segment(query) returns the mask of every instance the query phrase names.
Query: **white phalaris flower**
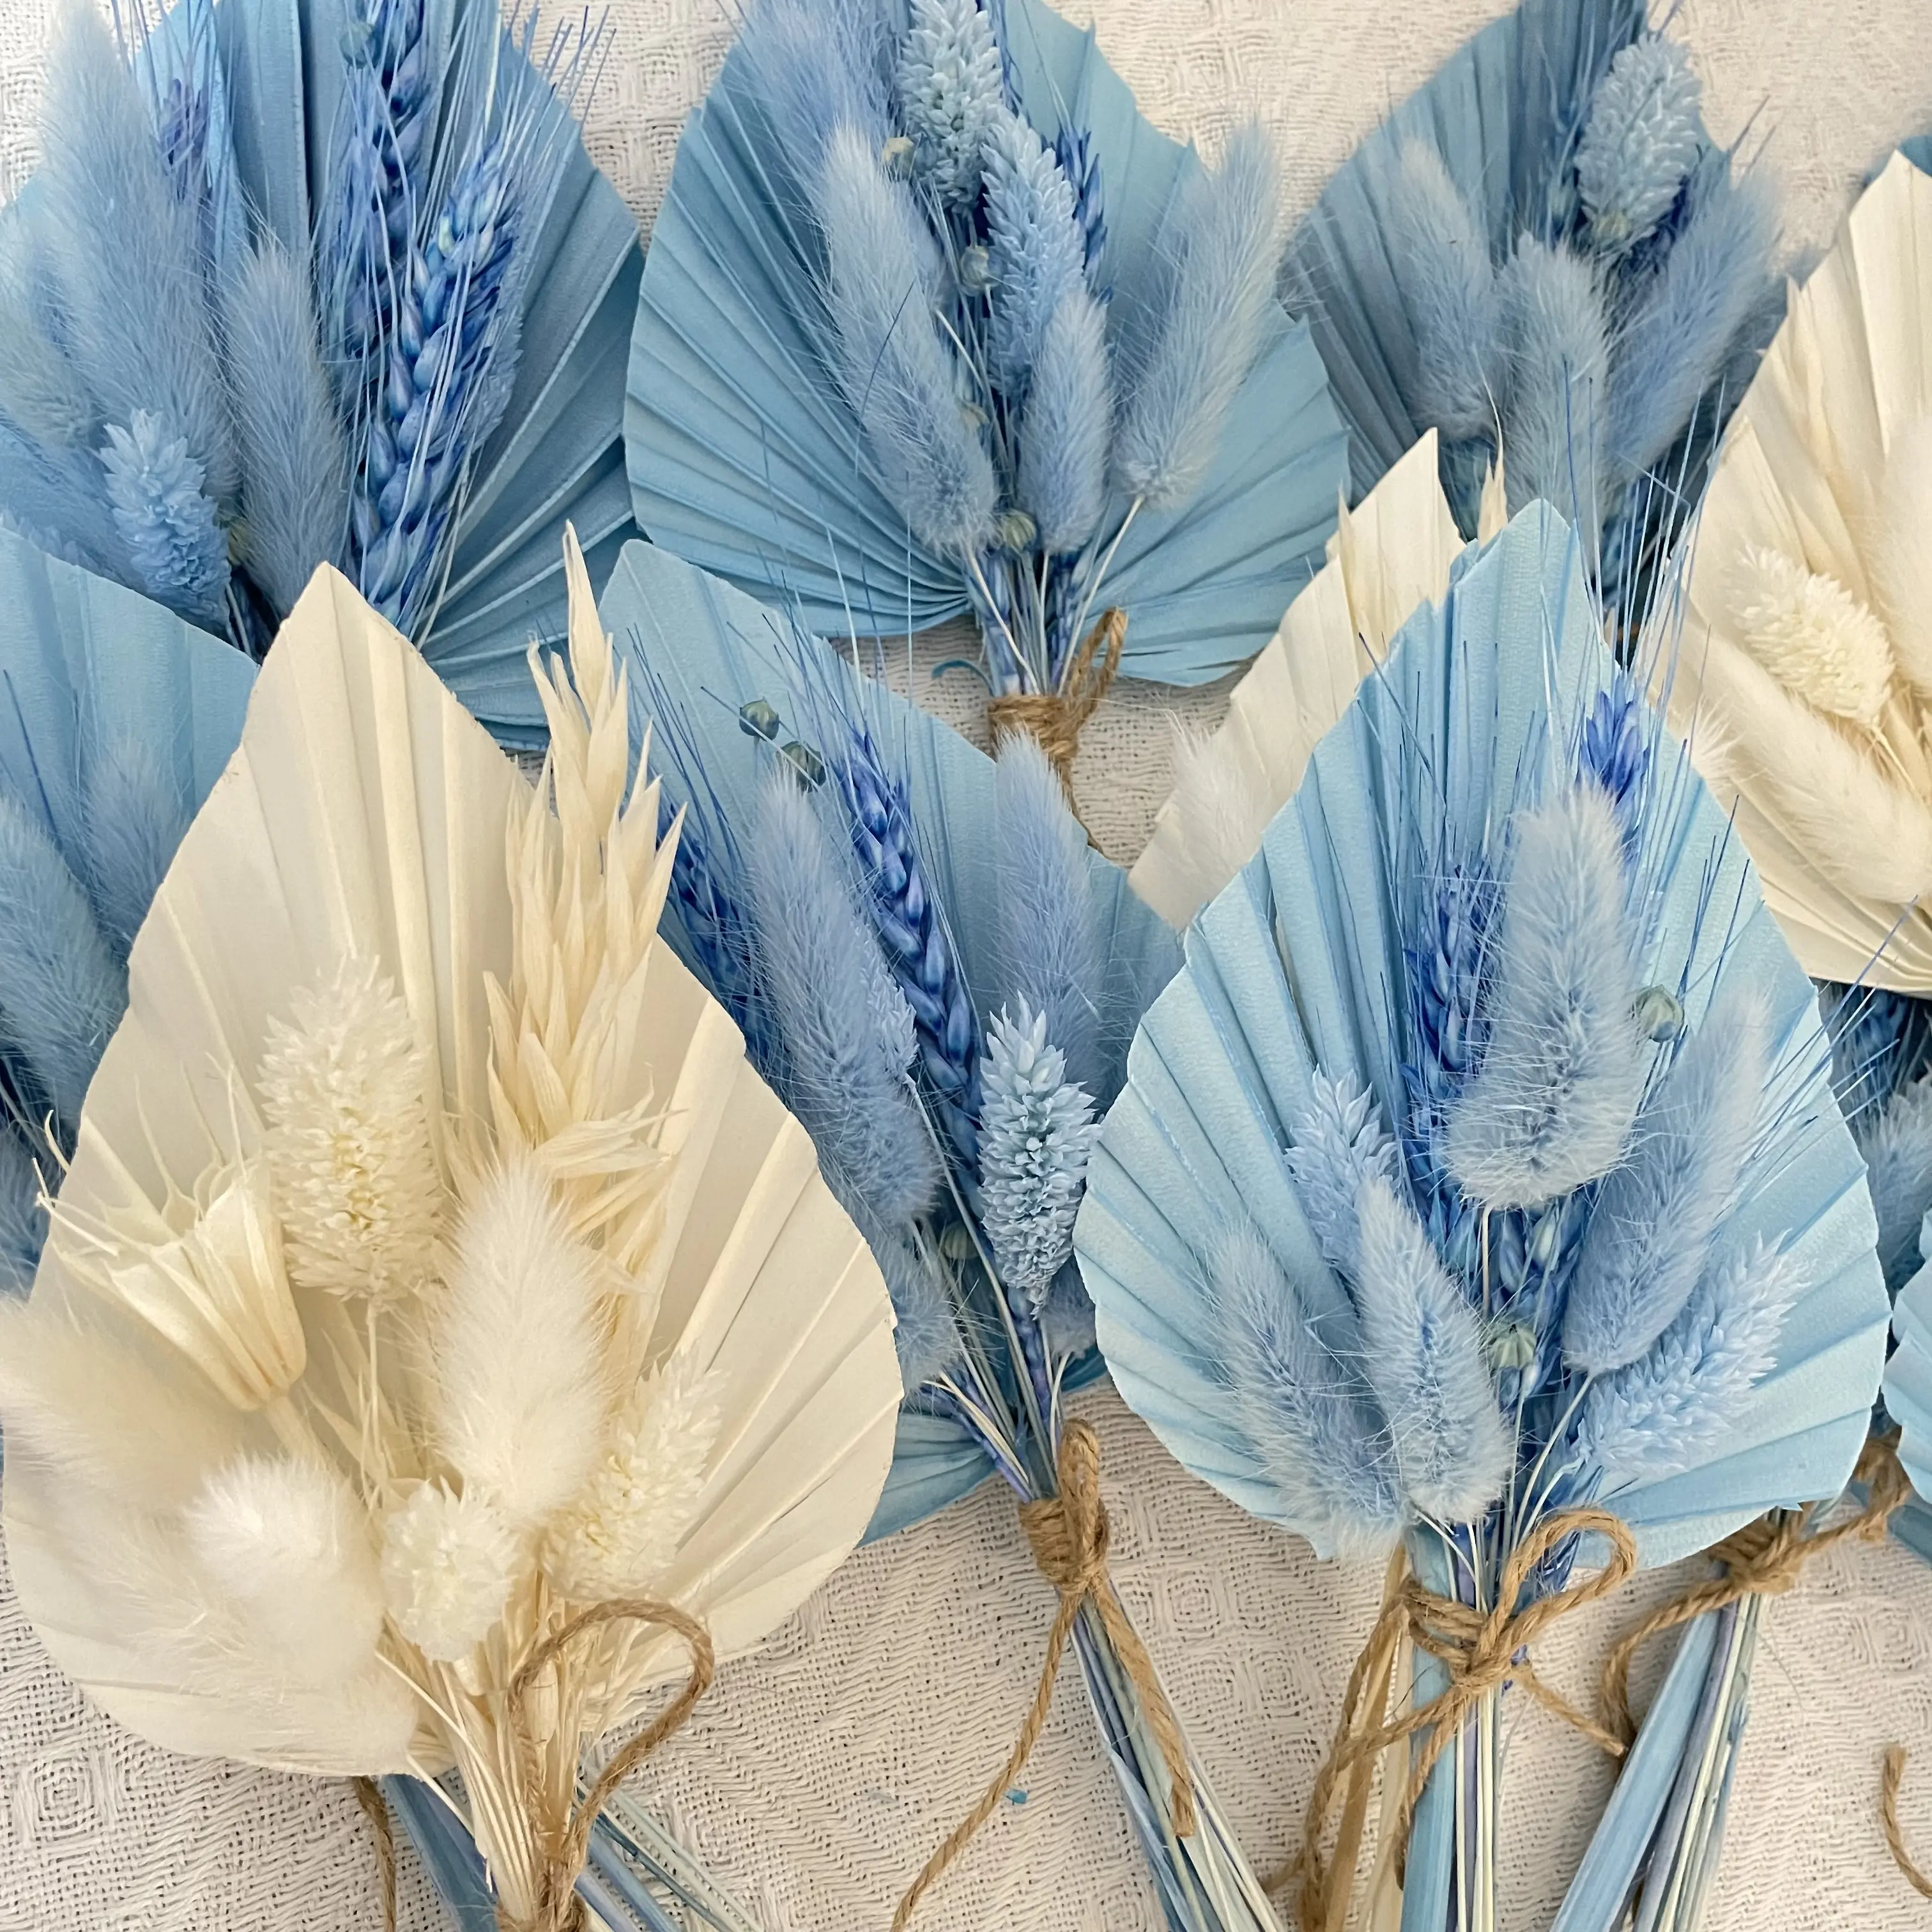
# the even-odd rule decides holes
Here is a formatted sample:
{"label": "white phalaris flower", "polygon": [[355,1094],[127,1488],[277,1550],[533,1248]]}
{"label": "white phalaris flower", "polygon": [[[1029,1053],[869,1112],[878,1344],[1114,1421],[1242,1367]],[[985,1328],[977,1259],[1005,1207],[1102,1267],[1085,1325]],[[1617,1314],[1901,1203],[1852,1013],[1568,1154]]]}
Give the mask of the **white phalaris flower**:
{"label": "white phalaris flower", "polygon": [[290,1274],[299,1286],[388,1302],[416,1290],[430,1274],[443,1196],[428,1101],[430,1066],[405,1006],[374,960],[350,956],[328,982],[296,994],[290,1022],[272,1024],[258,1081],[268,1127],[267,1156],[285,1236]]}
{"label": "white phalaris flower", "polygon": [[383,1522],[380,1570],[384,1597],[398,1630],[428,1658],[451,1663],[466,1657],[500,1618],[518,1563],[520,1541],[499,1510],[478,1494],[454,1492],[439,1482],[420,1484]]}
{"label": "white phalaris flower", "polygon": [[555,1586],[572,1600],[588,1604],[650,1594],[668,1570],[694,1520],[722,1420],[716,1390],[689,1360],[675,1358],[639,1382],[614,1427],[610,1446],[578,1500],[553,1523],[547,1540],[543,1566]]}
{"label": "white phalaris flower", "polygon": [[172,1188],[160,1210],[143,1199],[112,1214],[100,1233],[64,1223],[72,1264],[100,1288],[140,1316],[194,1362],[235,1407],[256,1410],[290,1390],[307,1363],[304,1334],[291,1297],[265,1162],[255,1158],[216,1162],[203,1173],[192,1196]]}
{"label": "white phalaris flower", "polygon": [[1739,567],[1735,616],[1739,635],[1748,651],[1771,676],[1819,712],[1874,729],[1890,692],[1894,658],[1885,627],[1870,609],[1834,578],[1814,573],[1779,550],[1754,544],[1745,551]]}

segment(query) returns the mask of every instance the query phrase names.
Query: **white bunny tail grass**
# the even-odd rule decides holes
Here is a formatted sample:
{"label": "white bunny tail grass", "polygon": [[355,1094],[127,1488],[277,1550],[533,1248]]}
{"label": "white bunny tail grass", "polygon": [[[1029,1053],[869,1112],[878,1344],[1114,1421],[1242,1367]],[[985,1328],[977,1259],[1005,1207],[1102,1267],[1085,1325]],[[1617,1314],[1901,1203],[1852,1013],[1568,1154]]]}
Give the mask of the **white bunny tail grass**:
{"label": "white bunny tail grass", "polygon": [[571,1231],[554,1192],[531,1157],[511,1151],[471,1180],[454,1234],[446,1303],[440,1315],[436,1350],[440,1444],[450,1463],[520,1528],[535,1528],[575,1496],[590,1474],[602,1442],[612,1394],[605,1384],[605,1345],[598,1318],[599,1258]]}
{"label": "white bunny tail grass", "polygon": [[154,1374],[147,1358],[106,1328],[74,1318],[48,1300],[27,1301],[0,1298],[0,1412],[6,1418],[9,1455],[26,1452],[153,1509],[178,1507],[189,1502],[206,1475],[238,1450],[243,1438],[241,1414]]}
{"label": "white bunny tail grass", "polygon": [[374,1665],[384,1608],[369,1520],[359,1498],[340,1470],[314,1458],[247,1455],[211,1474],[184,1514],[189,1545],[203,1570],[257,1641],[250,1647],[322,1682],[346,1680]]}
{"label": "white bunny tail grass", "polygon": [[1622,1155],[1642,1090],[1648,1059],[1633,1018],[1633,962],[1623,910],[1624,886],[1622,835],[1610,800],[1588,783],[1572,788],[1518,819],[1498,954],[1502,962],[1484,1059],[1450,1118],[1445,1142],[1448,1166],[1470,1197],[1494,1208],[1533,1206],[1570,1191],[1607,1172]]}

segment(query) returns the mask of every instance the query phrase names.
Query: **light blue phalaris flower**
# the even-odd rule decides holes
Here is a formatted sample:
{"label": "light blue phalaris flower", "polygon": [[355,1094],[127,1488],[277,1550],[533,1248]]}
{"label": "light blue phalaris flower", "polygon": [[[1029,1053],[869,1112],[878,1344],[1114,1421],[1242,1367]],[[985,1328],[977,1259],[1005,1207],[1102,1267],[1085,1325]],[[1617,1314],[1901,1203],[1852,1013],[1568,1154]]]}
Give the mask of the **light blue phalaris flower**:
{"label": "light blue phalaris flower", "polygon": [[1090,1152],[1097,1132],[1092,1100],[1084,1088],[1065,1079],[1065,1054],[1048,1041],[1045,1014],[1033,1014],[1022,1000],[1016,1016],[1004,1010],[990,1023],[982,1066],[981,1185],[986,1230],[1009,1288],[1024,1294],[1037,1313],[1054,1276],[1071,1254],[1072,1224],[1083,1193]]}
{"label": "light blue phalaris flower", "polygon": [[1620,50],[1597,88],[1576,154],[1580,197],[1596,246],[1608,252],[1622,253],[1648,236],[1670,212],[1706,146],[1701,122],[1700,86],[1683,46],[1660,34],[1637,39]]}
{"label": "light blue phalaris flower", "polygon": [[1000,55],[988,19],[975,0],[913,0],[910,28],[900,58],[897,80],[901,111],[915,148],[915,167],[946,202],[963,205],[970,201],[979,188],[984,148],[1004,106]]}
{"label": "light blue phalaris flower", "polygon": [[100,459],[115,520],[144,590],[160,602],[214,627],[220,624],[229,572],[226,541],[217,522],[215,507],[203,490],[204,467],[190,454],[185,437],[172,435],[160,416],[137,409],[128,427],[109,424]]}

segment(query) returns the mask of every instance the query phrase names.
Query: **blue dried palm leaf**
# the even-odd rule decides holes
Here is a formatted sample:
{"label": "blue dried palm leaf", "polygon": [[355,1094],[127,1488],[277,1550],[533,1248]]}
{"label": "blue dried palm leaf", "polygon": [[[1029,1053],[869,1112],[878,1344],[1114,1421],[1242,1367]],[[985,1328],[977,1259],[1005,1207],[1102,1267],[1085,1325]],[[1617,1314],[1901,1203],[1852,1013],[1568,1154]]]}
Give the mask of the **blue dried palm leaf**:
{"label": "blue dried palm leaf", "polygon": [[[814,653],[812,673],[862,705],[884,760],[904,777],[932,902],[944,908],[974,1006],[982,1015],[996,1012],[1009,997],[1000,913],[1003,901],[993,763],[947,727],[869,680],[856,686],[850,667],[737,589],[646,543],[627,545],[601,602],[602,617],[619,644],[649,666],[632,680],[638,702],[674,718],[680,754],[662,772],[668,796],[680,805],[689,801],[680,770],[701,772],[710,816],[729,824],[751,825],[760,787],[771,772],[774,748],[741,718],[742,708],[764,701],[778,716],[771,728],[807,770],[821,748],[809,743],[812,704],[800,691],[802,649]],[[1127,888],[1124,872],[1090,850],[1084,856],[1094,884],[1095,952],[1106,962],[1106,984],[1095,1021],[1096,1088],[1105,1094],[1120,1084],[1136,1021],[1179,963],[1177,944],[1166,928]],[[875,1537],[921,1519],[977,1485],[990,1467],[965,1432],[942,1417],[903,1413],[897,1456],[871,1534]],[[686,952],[702,975],[703,957]]]}
{"label": "blue dried palm leaf", "polygon": [[[686,129],[646,263],[632,342],[625,440],[637,521],[657,542],[754,592],[796,602],[810,627],[830,634],[919,630],[968,613],[970,599],[960,566],[921,545],[874,480],[855,416],[826,356],[819,286],[824,253],[796,182],[797,114],[769,115],[752,63],[738,51]],[[1129,674],[1180,683],[1203,681],[1253,655],[1319,556],[1342,472],[1340,428],[1306,332],[1270,304],[1259,352],[1237,398],[1204,484],[1178,509],[1136,515],[1107,573],[1101,597],[1130,614],[1122,667]],[[1102,275],[1112,291],[1108,335],[1118,346],[1153,303],[1161,268],[1156,241],[1163,216],[1200,163],[1144,121],[1094,43],[1036,0],[1010,0],[1001,14],[1010,89],[1042,140],[1097,164],[1105,197]]]}
{"label": "blue dried palm leaf", "polygon": [[[1392,876],[1388,854],[1404,849],[1404,825],[1443,824],[1479,848],[1490,814],[1505,816],[1544,754],[1549,716],[1574,719],[1612,676],[1568,529],[1536,506],[1463,572],[1444,604],[1412,620],[1389,663],[1318,748],[1300,790],[1270,826],[1261,854],[1201,917],[1189,936],[1189,963],[1147,1015],[1130,1055],[1129,1080],[1096,1150],[1076,1240],[1117,1385],[1187,1466],[1257,1514],[1284,1520],[1264,1473],[1234,1425],[1204,1339],[1211,1334],[1201,1262],[1230,1217],[1251,1216],[1298,1281],[1345,1292],[1322,1260],[1283,1152],[1288,1124],[1311,1105],[1314,1068],[1367,1088],[1392,1122],[1406,1119],[1403,933],[1416,881]],[[1718,1448],[1696,1468],[1621,1492],[1614,1500],[1650,1562],[1694,1551],[1770,1506],[1837,1493],[1862,1442],[1882,1346],[1885,1304],[1861,1164],[1832,1096],[1814,997],[1762,903],[1747,860],[1676,745],[1652,722],[1654,776],[1638,868],[1649,917],[1640,977],[1676,990],[1694,1028],[1720,988],[1738,980],[1767,994],[1782,1127],[1779,1156],[1754,1162],[1729,1234],[1787,1241],[1808,1286],[1786,1317],[1775,1362]]]}
{"label": "blue dried palm leaf", "polygon": [[[440,566],[397,613],[457,695],[502,736],[535,740],[542,723],[524,661],[530,636],[560,636],[566,610],[560,539],[566,520],[575,525],[594,574],[607,572],[632,526],[622,459],[620,395],[641,259],[634,220],[585,154],[570,116],[574,43],[500,36],[497,10],[485,0],[184,0],[158,23],[136,77],[154,74],[158,96],[198,86],[204,92],[210,178],[225,184],[212,219],[215,257],[226,262],[242,249],[238,208],[297,265],[326,264],[328,238],[343,199],[352,50],[365,43],[370,21],[408,16],[412,197],[423,210],[456,209],[466,182],[462,162],[498,129],[514,193],[497,230],[497,255],[476,268],[472,295],[488,297],[500,349],[461,396],[464,428],[442,494]],[[0,488],[8,521],[82,560],[129,581],[171,531],[146,532],[147,551],[131,548],[112,517],[84,518],[88,490],[106,501],[92,442],[33,463],[29,452],[0,448]],[[259,649],[273,630],[274,600],[250,604],[245,586],[228,628]],[[149,498],[149,521],[185,499],[180,464],[157,466]],[[220,468],[190,448],[224,530],[237,508],[219,489]],[[30,233],[47,184],[34,180],[20,196],[8,235]],[[263,423],[302,421],[293,399],[252,412]],[[352,443],[368,401],[344,398]],[[272,574],[284,586],[297,567],[284,549]],[[200,617],[219,628],[218,608]]]}
{"label": "blue dried palm leaf", "polygon": [[[245,658],[154,602],[0,532],[0,1076],[10,1174],[28,1154],[51,1175],[45,1130],[70,1152],[81,1095],[125,1000],[125,962],[132,936],[178,840],[237,742],[255,668]],[[13,1215],[0,1216],[0,1270],[35,1258]]]}

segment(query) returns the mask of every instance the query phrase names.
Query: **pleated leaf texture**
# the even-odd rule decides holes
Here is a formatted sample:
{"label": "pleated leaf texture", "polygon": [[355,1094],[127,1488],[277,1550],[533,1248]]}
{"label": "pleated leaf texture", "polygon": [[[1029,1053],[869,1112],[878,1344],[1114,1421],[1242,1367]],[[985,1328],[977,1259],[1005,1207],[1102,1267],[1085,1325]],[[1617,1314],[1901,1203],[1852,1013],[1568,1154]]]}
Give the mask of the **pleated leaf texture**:
{"label": "pleated leaf texture", "polygon": [[[808,627],[826,634],[921,631],[974,610],[962,563],[920,542],[881,484],[835,366],[826,296],[826,252],[794,174],[808,163],[785,138],[792,106],[775,114],[741,48],[686,129],[646,266],[632,349],[625,437],[634,515],[646,536],[752,592],[799,604]],[[1096,600],[1129,613],[1121,669],[1128,675],[1186,685],[1209,680],[1253,656],[1318,562],[1346,470],[1340,424],[1306,329],[1268,301],[1256,356],[1233,398],[1203,480],[1177,507],[1139,509],[1108,563]],[[1091,244],[1100,244],[1088,273],[1106,304],[1107,348],[1117,373],[1133,358],[1172,272],[1175,237],[1160,236],[1162,217],[1202,175],[1198,158],[1150,126],[1095,43],[1039,0],[1012,0],[988,16],[1001,23],[1006,88],[1047,152],[1072,164]],[[908,9],[897,0],[824,0],[826,44],[905,33]],[[1112,482],[1098,518],[1102,536],[1119,524],[1128,500]],[[931,328],[914,314],[895,329]]]}
{"label": "pleated leaf texture", "polygon": [[[1412,618],[1387,663],[1316,748],[1295,796],[1270,824],[1258,855],[1190,928],[1186,965],[1150,1010],[1130,1052],[1128,1086],[1107,1118],[1076,1232],[1076,1250],[1096,1308],[1100,1341],[1117,1387],[1185,1466],[1251,1512],[1328,1545],[1324,1523],[1297,1515],[1242,1426],[1216,1339],[1221,1332],[1205,1264],[1229,1230],[1251,1226],[1302,1292],[1340,1296],[1288,1156],[1314,1097],[1315,1071],[1366,1094],[1403,1133],[1411,1115],[1398,1029],[1412,983],[1406,929],[1433,878],[1394,875],[1415,827],[1442,826],[1445,851],[1480,851],[1494,815],[1532,801],[1552,729],[1569,729],[1618,678],[1601,645],[1574,535],[1540,505],[1523,513],[1456,578],[1444,602]],[[1733,988],[1762,994],[1777,1130],[1762,1126],[1724,1243],[1771,1242],[1802,1286],[1785,1312],[1772,1364],[1692,1466],[1599,1498],[1630,1523],[1648,1563],[1692,1552],[1768,1508],[1838,1493],[1864,1440],[1882,1358],[1887,1305],[1862,1166],[1832,1095],[1815,996],[1763,905],[1742,844],[1652,713],[1647,823],[1631,864],[1647,904],[1636,980],[1675,990],[1694,1039],[1714,1004]]]}
{"label": "pleated leaf texture", "polygon": [[178,840],[238,741],[254,665],[148,599],[46,554],[11,532],[0,533],[0,678],[8,694],[0,716],[0,1052],[7,1095],[0,1129],[0,1278],[23,1289],[31,1282],[46,1223],[35,1197],[59,1180],[57,1160],[70,1155],[88,1081],[124,1004],[128,950]]}
{"label": "pleated leaf texture", "polygon": [[488,0],[178,0],[143,38],[131,26],[122,44],[91,18],[65,26],[50,66],[44,163],[0,222],[0,307],[17,348],[3,377],[9,419],[0,431],[0,496],[14,526],[260,655],[318,563],[334,562],[412,637],[468,707],[506,736],[535,734],[542,722],[522,657],[529,636],[563,634],[562,529],[574,525],[601,580],[632,527],[620,450],[623,364],[641,262],[634,220],[585,154],[572,114],[602,58],[596,34],[506,28]]}
{"label": "pleated leaf texture", "polygon": [[[1327,563],[1289,607],[1276,633],[1234,687],[1226,721],[1210,736],[1177,746],[1175,788],[1160,807],[1148,842],[1129,873],[1134,890],[1174,926],[1184,928],[1252,856],[1268,823],[1296,790],[1314,747],[1351,704],[1360,680],[1384,658],[1398,630],[1423,603],[1441,599],[1464,546],[1438,479],[1438,437],[1432,428],[1392,466],[1328,540]],[[1493,536],[1502,522],[1498,491],[1490,491],[1480,536]]]}
{"label": "pleated leaf texture", "polygon": [[1932,994],[1932,915],[1920,902],[1932,884],[1932,764],[1925,734],[1932,711],[1932,568],[1926,560],[1932,508],[1932,176],[1897,153],[1852,210],[1832,250],[1802,288],[1728,430],[1690,551],[1685,645],[1669,695],[1672,719],[1697,718],[1693,752],[1715,795],[1736,812],[1772,906],[1805,969],[1821,978]]}
{"label": "pleated leaf texture", "polygon": [[[777,748],[747,725],[764,706],[773,713],[770,728],[807,769],[837,749],[810,744],[812,718],[836,716],[840,700],[810,701],[814,680],[854,698],[889,768],[902,776],[930,902],[941,909],[971,1003],[982,1018],[1000,1010],[1002,856],[996,830],[994,764],[948,727],[868,679],[742,592],[652,544],[627,546],[601,604],[604,624],[650,672],[638,680],[640,700],[656,709],[653,732],[680,749],[663,766],[667,798],[683,802],[682,775],[695,772],[710,800],[712,821],[748,824]],[[1174,936],[1130,889],[1124,870],[1090,850],[1099,956],[1106,962],[1106,984],[1095,1018],[1103,1071],[1096,1099],[1118,1090],[1136,1022],[1180,964]],[[875,1538],[933,1514],[975,1487],[992,1469],[974,1437],[950,1418],[908,1411],[901,1414],[893,1468],[869,1535]],[[1066,1378],[1076,1387],[1100,1372],[1090,1348]],[[688,959],[701,963],[673,911],[664,922]],[[688,887],[683,877],[674,888],[674,906]]]}
{"label": "pleated leaf texture", "polygon": [[[648,926],[627,1008],[605,982],[575,983],[567,922],[550,962],[520,908],[582,885],[613,934],[647,901],[581,871],[561,821],[410,646],[332,570],[310,584],[257,682],[240,744],[188,835],[133,952],[130,1010],[104,1054],[26,1320],[40,1370],[10,1363],[4,1513],[10,1564],[24,1610],[58,1664],[118,1721],[163,1748],[331,1774],[447,1766],[451,1733],[422,1702],[377,1664],[376,1646],[485,1732],[502,1726],[508,1676],[568,1605],[613,1594],[602,1574],[658,1530],[650,1588],[705,1624],[722,1654],[744,1650],[794,1610],[858,1541],[889,1466],[898,1390],[889,1303],[877,1266],[819,1178],[811,1142],[747,1064],[738,1030]],[[622,1721],[643,1688],[686,1666],[668,1633],[617,1626],[557,1678],[572,1689],[547,1776],[568,1802],[578,1738]],[[284,1144],[288,1094],[375,1096],[344,1118],[386,1190],[320,1220],[281,1182],[282,1160],[321,1161],[313,1142]],[[586,688],[581,638],[572,664],[594,730],[574,769],[592,781],[565,813],[624,775],[622,721]],[[476,1832],[506,1898],[529,1876],[508,1788]],[[293,1520],[248,1508],[266,1468],[336,1501]],[[171,1216],[178,1234],[127,1267],[101,1262],[99,1238]],[[630,1012],[595,1053],[560,1044],[556,1016],[588,1013]],[[355,1617],[274,1586],[280,1563],[326,1573]],[[424,1194],[453,1186],[450,1249],[421,1244]],[[62,1391],[62,1333],[84,1348],[87,1387]],[[369,1346],[380,1354],[379,1444],[365,1433]],[[326,1265],[344,1244],[367,1264],[352,1291]],[[657,1484],[662,1516],[633,1522],[624,1510]],[[226,1555],[248,1588],[217,1589],[208,1567]],[[544,1568],[503,1599],[505,1566],[523,1579],[533,1537]],[[511,1326],[461,1326],[458,1310],[493,1306]],[[356,1045],[395,1036],[377,1073]],[[88,1412],[96,1382],[116,1395],[112,1416]],[[657,799],[639,798],[650,862]],[[495,1769],[464,1756],[472,1794]],[[579,563],[583,622],[596,622]]]}
{"label": "pleated leaf texture", "polygon": [[1474,536],[1484,472],[1500,437],[1514,511],[1540,497],[1602,535],[1592,545],[1592,577],[1606,604],[1624,610],[1646,596],[1662,542],[1695,502],[1724,415],[1742,393],[1779,313],[1773,207],[1766,182],[1710,140],[1688,55],[1648,22],[1643,0],[1527,0],[1472,38],[1354,150],[1288,242],[1280,287],[1290,309],[1306,315],[1349,433],[1352,497],[1360,497],[1432,424],[1442,430],[1443,480],[1460,529]]}

